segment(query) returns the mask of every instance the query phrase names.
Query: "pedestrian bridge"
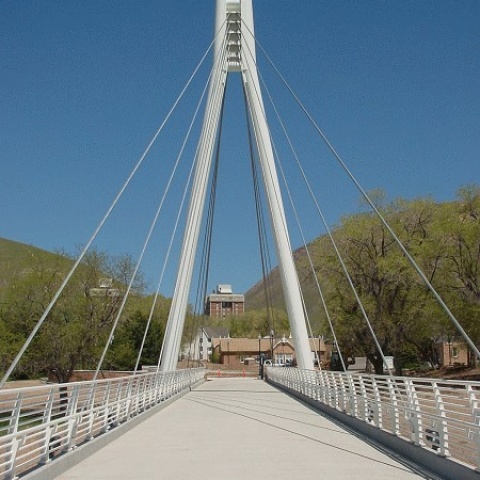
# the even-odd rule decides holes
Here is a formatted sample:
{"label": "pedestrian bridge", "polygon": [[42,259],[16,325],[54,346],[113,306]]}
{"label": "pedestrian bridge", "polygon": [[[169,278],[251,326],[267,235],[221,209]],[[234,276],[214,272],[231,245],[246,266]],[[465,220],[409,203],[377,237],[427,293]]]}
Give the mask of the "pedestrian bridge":
{"label": "pedestrian bridge", "polygon": [[2,417],[0,444],[1,478],[68,479],[234,478],[291,478],[316,479],[320,477],[354,479],[476,478],[479,457],[478,384],[395,377],[309,371],[292,368],[271,368],[266,371],[268,382],[250,378],[206,378],[202,368],[164,373],[141,374],[123,378],[21,389],[1,389],[0,394]]}

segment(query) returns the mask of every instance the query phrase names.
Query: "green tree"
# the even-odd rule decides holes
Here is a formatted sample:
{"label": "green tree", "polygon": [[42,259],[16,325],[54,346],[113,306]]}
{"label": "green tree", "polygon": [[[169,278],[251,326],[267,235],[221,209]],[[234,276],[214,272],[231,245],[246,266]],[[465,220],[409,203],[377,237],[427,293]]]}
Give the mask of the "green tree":
{"label": "green tree", "polygon": [[[148,321],[148,314],[140,310],[136,310],[127,318],[123,322],[115,335],[111,351],[109,356],[110,368],[117,370],[133,370],[141,347]],[[164,332],[165,318],[154,315],[151,320],[140,359],[139,368],[143,365],[157,365],[162,345]]]}
{"label": "green tree", "polygon": [[[444,298],[451,309],[466,331],[477,345],[480,341],[480,198],[480,186],[466,186],[458,190],[458,201],[443,205],[436,232],[436,242],[441,245],[444,253],[442,261],[439,266],[436,278],[436,283]],[[445,332],[452,337],[458,337],[452,326],[445,321]]]}
{"label": "green tree", "polygon": [[[59,383],[68,382],[74,369],[95,368],[120,307],[125,291],[125,282],[133,269],[130,258],[126,256],[112,258],[105,254],[94,250],[86,255],[49,314],[17,368],[17,375],[35,376],[47,373],[54,376]],[[36,264],[28,271],[17,275],[9,287],[5,296],[7,308],[3,309],[3,321],[10,333],[15,332],[22,344],[46,309],[62,282],[73,261],[65,255],[59,255],[56,263]],[[133,303],[139,302],[140,283],[136,287]]]}
{"label": "green tree", "polygon": [[[430,299],[394,240],[376,216],[368,212],[344,218],[341,225],[335,232],[336,242],[350,276],[367,314],[384,355],[393,355],[400,359],[413,345],[420,356],[423,344],[431,342],[432,333],[427,306],[431,307]],[[383,371],[383,362],[357,302],[345,278],[343,271],[331,247],[320,273],[330,276],[329,303],[334,313],[339,338],[345,349],[360,352],[368,358],[378,374]],[[435,204],[429,199],[410,202],[398,201],[381,208],[383,214],[409,251],[418,257],[425,253],[429,227],[432,221]],[[429,267],[425,261],[423,267]]]}

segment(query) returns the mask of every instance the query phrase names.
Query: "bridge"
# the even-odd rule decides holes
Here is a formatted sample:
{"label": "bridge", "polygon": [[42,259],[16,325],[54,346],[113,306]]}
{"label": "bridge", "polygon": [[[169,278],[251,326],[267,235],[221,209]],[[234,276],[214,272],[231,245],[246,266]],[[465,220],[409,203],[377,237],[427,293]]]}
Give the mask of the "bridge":
{"label": "bridge", "polygon": [[0,390],[0,411],[13,413],[1,423],[0,475],[5,479],[140,478],[163,477],[185,479],[195,475],[201,478],[248,477],[276,478],[280,475],[291,475],[308,479],[324,475],[335,478],[397,478],[474,479],[480,466],[479,383],[367,375],[276,367],[268,367],[266,374],[268,382],[250,378],[206,378],[203,368],[133,375],[116,379],[15,389],[11,388]]}
{"label": "bridge", "polygon": [[[2,479],[93,478],[188,478],[192,476],[217,478],[276,477],[316,478],[322,475],[335,478],[415,478],[462,479],[477,478],[480,470],[480,383],[382,375],[348,373],[331,317],[325,312],[343,369],[339,372],[315,369],[308,341],[309,322],[292,253],[279,178],[274,147],[265,111],[257,65],[252,0],[217,0],[215,35],[211,45],[215,57],[205,94],[208,90],[204,120],[191,172],[193,181],[173,298],[157,367],[151,372],[136,371],[114,378],[104,378],[103,364],[142,259],[138,261],[92,380],[18,388],[7,381],[54,306],[152,145],[147,148],[130,176],[4,376],[0,385],[0,474]],[[208,187],[218,152],[227,77],[234,72],[241,75],[248,117],[249,137],[257,185],[263,184],[285,301],[298,364],[296,368],[265,367],[265,378],[209,378],[205,368],[177,369]],[[340,164],[404,255],[478,359],[480,352],[398,237],[309,114],[304,111],[336,160]],[[383,364],[389,365],[349,274],[345,272]],[[140,258],[144,253],[154,227],[153,223]],[[337,249],[327,224],[325,229]],[[317,281],[319,296],[324,299]]]}

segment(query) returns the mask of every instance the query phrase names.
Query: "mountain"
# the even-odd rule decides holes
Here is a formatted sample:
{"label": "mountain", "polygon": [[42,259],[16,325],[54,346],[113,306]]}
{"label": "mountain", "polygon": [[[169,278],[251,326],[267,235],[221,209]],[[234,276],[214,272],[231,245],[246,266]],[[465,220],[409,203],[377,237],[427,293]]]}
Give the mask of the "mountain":
{"label": "mountain", "polygon": [[[302,286],[302,291],[309,316],[313,320],[313,324],[317,323],[315,320],[323,310],[320,301],[317,288],[306,253],[305,247],[302,247],[293,252],[293,255],[299,279]],[[270,273],[267,278],[272,306],[284,310],[286,309],[279,271],[277,266]],[[265,308],[266,303],[264,283],[262,279],[245,293],[245,300],[246,310],[253,310]],[[324,243],[327,239],[324,237],[319,237],[308,245],[308,249],[315,265],[316,259],[320,258],[324,249]]]}
{"label": "mountain", "polygon": [[43,250],[33,246],[2,238],[0,238],[0,289],[8,285],[13,277],[32,268],[33,264],[40,262],[44,264],[53,263],[57,260],[59,255],[54,253]]}
{"label": "mountain", "polygon": [[[381,206],[383,216],[418,263],[435,281],[445,291],[457,298],[461,289],[463,304],[475,309],[480,297],[478,292],[480,265],[479,246],[480,232],[480,186],[473,185],[458,189],[458,201],[436,202],[429,197],[410,200],[398,199]],[[394,280],[402,278],[403,272],[409,271],[417,278],[412,266],[406,265],[401,268],[406,259],[391,237],[373,212],[361,211],[342,218],[340,224],[335,226],[332,231],[337,246],[355,283],[370,300],[385,294],[386,285],[393,288]],[[327,234],[316,238],[307,246],[324,295],[342,291],[336,298],[349,298],[350,294],[344,274]],[[305,248],[301,247],[293,253],[306,307],[312,326],[318,324],[325,316],[315,280]],[[266,304],[262,279],[245,294],[245,305],[246,311],[264,308]],[[284,309],[285,305],[278,268],[274,268],[266,279],[271,291],[272,305]],[[399,288],[407,284],[404,279],[398,283]],[[446,285],[442,283],[448,276],[450,283]]]}

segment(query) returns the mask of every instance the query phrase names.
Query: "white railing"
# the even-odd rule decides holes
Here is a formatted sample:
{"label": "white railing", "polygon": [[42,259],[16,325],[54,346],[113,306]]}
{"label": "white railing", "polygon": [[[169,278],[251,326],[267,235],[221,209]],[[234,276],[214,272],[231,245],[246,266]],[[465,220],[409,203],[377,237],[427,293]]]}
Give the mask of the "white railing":
{"label": "white railing", "polygon": [[480,382],[465,382],[434,379],[382,376],[341,372],[301,370],[294,368],[267,368],[268,379],[374,426],[389,432],[423,448],[427,448],[441,455],[471,466],[476,469],[480,469]]}
{"label": "white railing", "polygon": [[4,388],[0,391],[0,479],[5,480],[11,479],[40,465],[46,464],[62,454],[104,433],[152,407],[184,391],[202,379],[206,373],[204,367],[170,372],[147,373],[106,380],[79,382],[64,384],[52,384],[38,387],[14,389]]}

